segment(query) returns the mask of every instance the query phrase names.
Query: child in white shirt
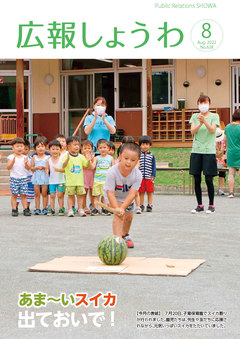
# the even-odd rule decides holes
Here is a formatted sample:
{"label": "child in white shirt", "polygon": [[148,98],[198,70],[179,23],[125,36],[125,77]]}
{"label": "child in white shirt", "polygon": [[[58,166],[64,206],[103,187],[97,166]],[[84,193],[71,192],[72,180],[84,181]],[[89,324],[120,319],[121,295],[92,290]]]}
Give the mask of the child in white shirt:
{"label": "child in white shirt", "polygon": [[55,214],[55,199],[57,193],[59,207],[59,211],[58,216],[64,216],[64,212],[63,208],[64,202],[65,180],[65,176],[64,171],[62,168],[61,145],[58,140],[54,140],[49,143],[49,149],[51,156],[48,160],[46,168],[46,173],[50,172],[49,181],[50,204],[50,210],[47,215],[51,216]]}
{"label": "child in white shirt", "polygon": [[27,201],[26,197],[28,192],[27,177],[27,170],[30,170],[30,166],[28,161],[28,157],[24,155],[25,143],[22,138],[17,137],[13,139],[11,144],[13,149],[14,153],[8,156],[7,164],[7,168],[10,172],[10,182],[11,196],[12,216],[18,216],[17,199],[17,195],[20,194],[24,210],[23,212],[24,216],[32,216],[28,208]]}

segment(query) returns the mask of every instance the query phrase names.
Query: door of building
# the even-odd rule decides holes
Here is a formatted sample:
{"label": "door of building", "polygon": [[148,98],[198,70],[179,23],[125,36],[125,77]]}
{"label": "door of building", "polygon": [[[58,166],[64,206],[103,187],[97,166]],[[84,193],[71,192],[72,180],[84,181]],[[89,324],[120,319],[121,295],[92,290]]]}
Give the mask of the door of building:
{"label": "door of building", "polygon": [[[61,80],[62,115],[61,122],[61,129],[63,134],[67,136],[72,135],[79,122],[88,108],[92,109],[94,98],[101,96],[106,98],[108,105],[107,110],[108,114],[114,116],[114,72],[104,73],[76,74],[62,75]],[[82,127],[79,132],[82,139],[86,137]]]}

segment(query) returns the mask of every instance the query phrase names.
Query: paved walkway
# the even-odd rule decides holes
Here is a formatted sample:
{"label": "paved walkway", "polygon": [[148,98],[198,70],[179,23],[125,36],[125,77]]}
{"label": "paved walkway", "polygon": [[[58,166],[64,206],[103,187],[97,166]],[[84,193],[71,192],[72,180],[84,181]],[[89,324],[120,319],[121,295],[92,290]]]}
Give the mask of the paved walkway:
{"label": "paved walkway", "polygon": [[[62,256],[95,256],[98,242],[104,236],[111,233],[111,218],[102,216],[82,218],[35,216],[14,218],[10,216],[10,197],[0,197],[1,267],[1,297],[0,338],[98,338],[119,338],[123,339],[134,338],[189,338],[230,339],[239,338],[239,266],[239,250],[240,198],[216,197],[216,213],[212,215],[200,214],[192,216],[189,212],[196,204],[193,196],[157,195],[154,198],[154,212],[135,216],[131,234],[135,242],[135,248],[129,251],[129,256],[168,257],[173,258],[204,258],[207,262],[186,277],[96,275],[78,274],[42,273],[27,272],[27,267]],[[71,306],[64,307],[51,301],[46,307],[34,308],[18,308],[18,294],[24,291],[35,294],[40,291],[57,299],[64,292],[68,297],[72,294],[87,292],[90,298],[100,292],[105,293],[110,291],[118,296],[113,319],[109,308],[104,309],[101,304],[97,310],[91,306],[75,308]],[[202,323],[207,326],[224,324],[225,329],[190,329],[176,328],[138,329],[136,313],[141,311],[160,312],[158,319],[167,317],[174,318],[172,324],[176,326],[200,324],[194,315],[187,316],[182,312],[224,312],[222,318],[226,318],[226,322],[219,321],[209,322],[205,319]],[[59,328],[54,327],[54,315],[58,312],[75,313],[75,320],[80,320],[80,326],[74,327],[71,322],[66,328],[62,327],[67,320],[63,321]],[[19,312],[26,312],[35,317],[35,328],[18,328]],[[93,316],[88,314],[95,312],[104,312],[104,317],[97,321],[103,325],[99,328],[92,323]],[[40,324],[40,313],[53,312],[45,321],[50,326],[46,328]],[[204,318],[221,318],[217,313],[205,314]],[[149,325],[149,314],[141,324]],[[181,318],[195,319],[182,322],[175,320]],[[168,312],[181,312],[173,315]],[[203,202],[207,202],[206,195]]]}

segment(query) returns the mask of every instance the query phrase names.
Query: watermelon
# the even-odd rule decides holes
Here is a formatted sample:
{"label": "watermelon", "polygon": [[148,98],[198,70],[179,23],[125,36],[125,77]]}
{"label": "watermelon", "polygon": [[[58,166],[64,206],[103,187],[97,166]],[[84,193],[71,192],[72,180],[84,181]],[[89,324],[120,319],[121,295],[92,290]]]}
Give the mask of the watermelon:
{"label": "watermelon", "polygon": [[127,255],[128,249],[125,240],[121,237],[114,235],[110,235],[112,236],[107,236],[105,237],[99,242],[98,247],[98,255],[100,259],[104,264],[111,265],[118,265],[122,263],[126,257]]}

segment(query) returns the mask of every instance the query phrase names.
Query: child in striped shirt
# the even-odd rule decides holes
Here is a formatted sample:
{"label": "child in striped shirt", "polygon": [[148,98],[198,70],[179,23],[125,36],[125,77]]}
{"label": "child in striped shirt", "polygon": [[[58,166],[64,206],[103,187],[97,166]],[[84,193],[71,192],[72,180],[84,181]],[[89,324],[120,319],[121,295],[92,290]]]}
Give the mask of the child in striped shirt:
{"label": "child in striped shirt", "polygon": [[156,174],[156,163],[154,154],[149,151],[150,148],[152,144],[152,139],[148,136],[142,136],[139,140],[139,145],[141,149],[140,166],[139,168],[142,174],[143,179],[142,180],[141,185],[139,189],[140,199],[140,206],[142,213],[145,209],[144,204],[144,194],[147,193],[148,203],[146,210],[148,212],[152,212],[152,206],[154,187],[154,181]]}
{"label": "child in striped shirt", "polygon": [[[97,143],[97,151],[101,154],[94,158],[89,161],[90,167],[92,169],[96,169],[94,179],[93,187],[92,191],[92,195],[94,199],[94,207],[90,214],[94,216],[99,214],[98,206],[98,202],[100,198],[101,195],[102,197],[102,202],[104,202],[104,194],[103,187],[105,183],[106,179],[106,174],[113,164],[113,157],[108,154],[109,149],[108,142],[106,139],[100,139]],[[111,213],[103,208],[102,213],[104,215],[111,215]]]}

